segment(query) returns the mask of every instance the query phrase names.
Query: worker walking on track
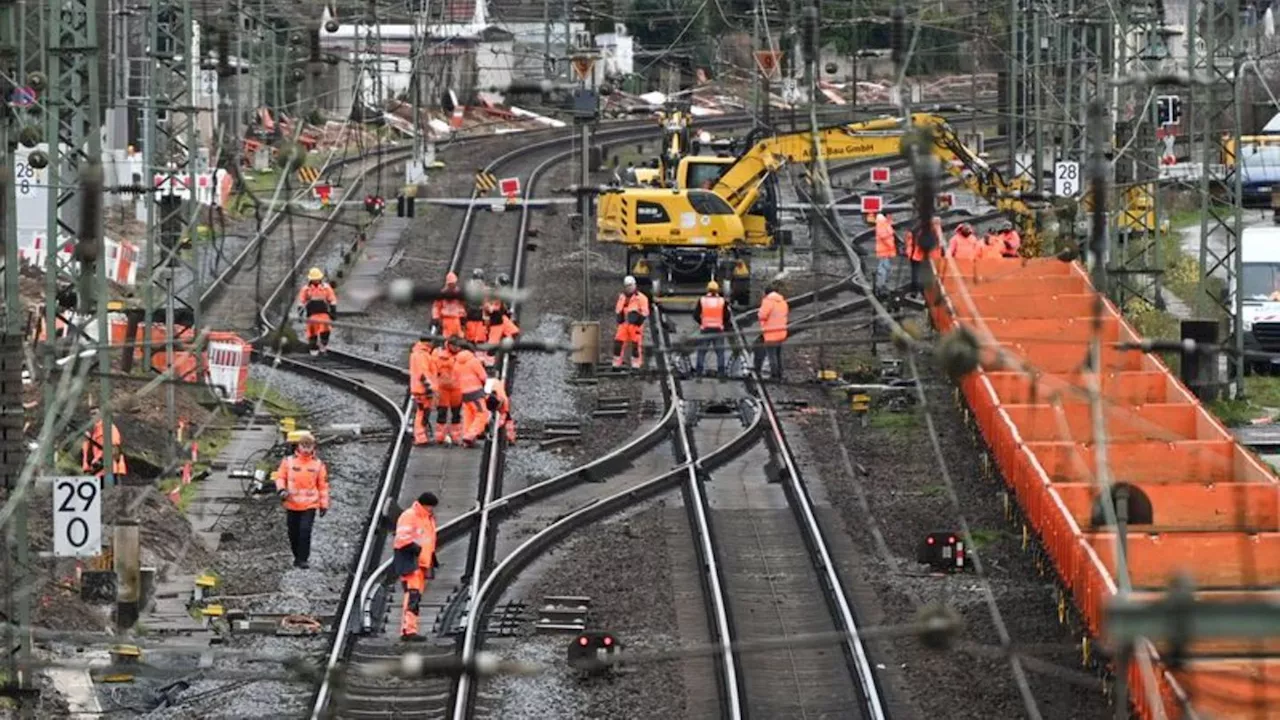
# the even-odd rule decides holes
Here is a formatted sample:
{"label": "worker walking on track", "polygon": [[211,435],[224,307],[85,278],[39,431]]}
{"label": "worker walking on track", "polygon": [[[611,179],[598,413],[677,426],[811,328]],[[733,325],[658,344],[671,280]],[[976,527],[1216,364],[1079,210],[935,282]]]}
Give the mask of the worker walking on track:
{"label": "worker walking on track", "polygon": [[332,318],[336,314],[337,298],[333,289],[324,279],[324,274],[318,267],[309,269],[307,284],[300,290],[297,301],[299,317],[306,316],[306,337],[308,341],[310,354],[315,355],[327,352],[332,324]]}
{"label": "worker walking on track", "polygon": [[410,507],[402,512],[397,519],[395,537],[393,545],[393,572],[400,577],[403,590],[401,636],[402,641],[415,641],[423,639],[419,632],[419,616],[422,597],[429,579],[438,565],[435,558],[437,531],[434,509],[438,503],[438,497],[432,492],[423,492]]}
{"label": "worker walking on track", "polygon": [[763,378],[762,369],[767,355],[769,361],[772,379],[780,382],[783,378],[781,348],[788,335],[788,320],[789,306],[781,292],[780,283],[776,280],[770,282],[766,288],[766,294],[758,311],[758,315],[762,336],[755,349],[754,368],[757,376]]}
{"label": "worker walking on track", "polygon": [[632,368],[639,369],[643,366],[643,327],[650,315],[649,297],[637,291],[637,284],[634,276],[625,276],[623,283],[623,290],[618,297],[615,307],[616,318],[618,327],[615,334],[613,367],[623,367],[628,346],[634,347],[631,363]]}
{"label": "worker walking on track", "polygon": [[434,349],[428,336],[424,336],[412,346],[409,359],[410,391],[415,404],[414,437],[415,446],[429,444],[431,436],[430,419],[432,399],[432,384],[435,373],[433,368],[434,360],[433,355]]}
{"label": "worker walking on track", "polygon": [[[439,334],[447,338],[463,334],[463,322],[467,314],[467,306],[462,298],[440,298],[434,301],[432,309],[432,319],[438,325]],[[446,292],[458,292],[458,279],[456,273],[448,272],[443,289]]]}
{"label": "worker walking on track", "polygon": [[881,294],[886,293],[894,259],[898,255],[897,246],[897,238],[891,218],[879,212],[875,217],[875,249],[877,261],[874,290]]}
{"label": "worker walking on track", "polygon": [[455,356],[455,369],[462,401],[463,436],[462,441],[465,447],[473,447],[478,439],[484,435],[489,425],[490,414],[486,401],[486,384],[489,379],[483,363],[472,350],[462,347]]}
{"label": "worker walking on track", "polygon": [[983,249],[981,240],[975,235],[971,226],[966,223],[960,225],[956,232],[950,239],[946,256],[959,260],[973,260],[982,256]]}
{"label": "worker walking on track", "polygon": [[437,443],[450,445],[461,443],[463,435],[462,416],[462,394],[459,382],[459,371],[457,357],[459,347],[463,341],[461,336],[455,334],[447,339],[443,347],[436,350],[433,355],[432,369],[434,373],[431,384],[437,410],[435,437]]}
{"label": "worker walking on track", "polygon": [[[106,471],[104,460],[105,448],[105,433],[104,422],[100,412],[94,410],[95,422],[90,431],[86,433],[82,448],[82,471],[92,474],[101,479],[105,477]],[[122,446],[121,435],[117,426],[112,422],[111,429],[111,441],[112,453],[111,472],[116,477],[127,475],[127,466]]]}
{"label": "worker walking on track", "polygon": [[725,341],[724,334],[727,317],[726,300],[721,296],[719,285],[714,279],[707,283],[705,294],[694,307],[693,314],[694,319],[699,325],[701,336],[697,342],[695,370],[698,375],[705,375],[705,359],[708,348],[714,349],[718,376],[726,375],[725,358]]}
{"label": "worker walking on track", "polygon": [[517,439],[516,424],[510,412],[510,401],[505,389],[505,384],[500,378],[491,378],[486,382],[487,406],[490,411],[498,414],[496,425],[505,432],[508,444],[514,445]]}
{"label": "worker walking on track", "polygon": [[466,287],[467,300],[465,304],[466,308],[466,318],[464,326],[464,336],[467,341],[476,344],[485,343],[488,334],[485,313],[487,302],[487,288],[484,277],[484,271],[479,268],[474,268]]}
{"label": "worker walking on track", "polygon": [[278,468],[276,476],[276,488],[287,514],[287,530],[294,560],[294,567],[305,569],[309,567],[312,527],[317,511],[322,518],[329,510],[330,500],[327,466],[315,455],[316,440],[310,432],[302,431],[295,436],[296,448],[294,454],[283,459]]}

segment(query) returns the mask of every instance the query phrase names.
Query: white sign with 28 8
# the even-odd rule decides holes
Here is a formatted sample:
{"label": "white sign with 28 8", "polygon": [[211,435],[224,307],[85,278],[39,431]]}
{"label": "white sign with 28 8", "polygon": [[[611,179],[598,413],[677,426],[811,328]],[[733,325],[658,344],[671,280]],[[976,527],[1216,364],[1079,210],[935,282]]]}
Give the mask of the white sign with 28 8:
{"label": "white sign with 28 8", "polygon": [[53,484],[54,537],[54,556],[59,557],[78,557],[95,556],[101,554],[102,520],[102,507],[100,481],[98,477],[55,477]]}
{"label": "white sign with 28 8", "polygon": [[1059,197],[1074,197],[1079,193],[1081,185],[1080,166],[1077,161],[1059,161],[1054,163],[1054,194]]}

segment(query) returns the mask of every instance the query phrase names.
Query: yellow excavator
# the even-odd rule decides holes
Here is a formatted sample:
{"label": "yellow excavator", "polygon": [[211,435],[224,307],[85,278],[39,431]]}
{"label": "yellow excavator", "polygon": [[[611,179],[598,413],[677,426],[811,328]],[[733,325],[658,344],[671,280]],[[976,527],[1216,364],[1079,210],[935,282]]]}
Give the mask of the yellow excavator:
{"label": "yellow excavator", "polygon": [[[806,131],[748,140],[749,149],[736,157],[686,155],[678,162],[674,188],[611,188],[599,194],[597,210],[598,242],[626,245],[628,271],[657,297],[682,285],[717,278],[735,305],[750,303],[750,256],[753,250],[773,247],[779,234],[777,211],[808,207],[779,203],[774,185],[776,172],[788,163],[807,163],[813,158],[814,133]],[[911,126],[932,129],[929,151],[961,184],[1001,211],[1012,214],[1025,242],[1036,243],[1035,212],[1020,196],[1031,189],[1024,180],[1008,180],[959,140],[957,132],[939,115],[922,113],[911,116]],[[828,161],[900,156],[908,128],[903,118],[885,118],[818,129],[817,149]]]}

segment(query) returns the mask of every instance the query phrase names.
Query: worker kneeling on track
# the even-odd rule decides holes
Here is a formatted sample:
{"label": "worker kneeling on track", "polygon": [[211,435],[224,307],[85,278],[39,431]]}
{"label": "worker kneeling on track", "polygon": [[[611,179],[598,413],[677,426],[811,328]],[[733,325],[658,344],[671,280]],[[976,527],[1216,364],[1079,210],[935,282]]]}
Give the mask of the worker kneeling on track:
{"label": "worker kneeling on track", "polygon": [[433,392],[432,385],[434,375],[434,349],[428,336],[424,336],[412,346],[409,360],[410,392],[415,404],[414,435],[414,444],[419,445],[429,444],[431,437],[430,418]]}
{"label": "worker kneeling on track", "polygon": [[434,350],[432,366],[433,373],[431,385],[437,410],[435,437],[437,443],[454,445],[463,441],[463,395],[459,380],[460,374],[458,355],[461,345],[465,342],[458,334],[448,337],[443,347]]}
{"label": "worker kneeling on track", "polygon": [[485,390],[487,395],[486,404],[488,410],[498,414],[497,426],[505,432],[508,443],[514,445],[517,439],[516,424],[510,412],[510,401],[505,389],[505,384],[501,379],[491,378],[487,381]]}
{"label": "worker kneeling on track", "polygon": [[[485,317],[487,324],[487,336],[484,342],[491,346],[499,346],[504,340],[513,339],[520,333],[520,329],[512,319],[510,310],[504,301],[498,298],[491,298],[486,302],[485,311]],[[487,367],[492,368],[496,361],[495,354],[492,351],[481,353],[481,359]],[[497,276],[497,286],[502,289],[510,286],[510,278],[504,273]]]}
{"label": "worker kneeling on track", "polygon": [[434,493],[424,491],[410,507],[402,512],[397,519],[395,538],[393,546],[393,572],[400,577],[403,589],[401,639],[405,641],[421,640],[419,633],[419,615],[422,596],[426,589],[427,580],[432,577],[437,566],[435,555],[437,536],[434,509],[439,501]]}
{"label": "worker kneeling on track", "polygon": [[698,338],[695,366],[696,373],[700,375],[705,374],[705,359],[708,348],[714,350],[717,363],[717,373],[721,376],[726,375],[725,358],[725,340],[724,336],[727,312],[725,299],[720,295],[719,283],[713,280],[707,283],[706,293],[694,307],[693,318],[698,323],[702,337]]}
{"label": "worker kneeling on track", "polygon": [[633,276],[625,276],[623,283],[623,291],[618,297],[615,307],[616,318],[618,327],[615,335],[613,367],[623,367],[628,346],[634,346],[631,362],[632,368],[639,369],[643,366],[643,334],[644,325],[650,315],[649,298],[642,293],[638,292],[636,280]]}
{"label": "worker kneeling on track", "polygon": [[306,316],[306,337],[308,341],[310,354],[314,355],[327,352],[332,324],[332,319],[336,312],[337,299],[334,290],[324,279],[324,273],[318,268],[311,268],[308,274],[308,283],[300,290],[297,301],[299,317]]}

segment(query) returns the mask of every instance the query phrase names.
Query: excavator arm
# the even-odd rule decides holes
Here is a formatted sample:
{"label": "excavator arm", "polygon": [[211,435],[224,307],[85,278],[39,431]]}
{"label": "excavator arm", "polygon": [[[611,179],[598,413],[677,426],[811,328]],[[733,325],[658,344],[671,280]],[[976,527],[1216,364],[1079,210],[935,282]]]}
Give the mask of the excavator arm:
{"label": "excavator arm", "polygon": [[[965,188],[980,196],[999,210],[1015,215],[1022,235],[1028,242],[1035,238],[1035,212],[1020,198],[1021,184],[1007,182],[998,171],[964,144],[951,126],[941,116],[919,112],[911,117],[912,126],[932,129],[931,154],[936,157],[944,170],[958,179]],[[756,203],[767,177],[789,163],[807,163],[812,159],[814,144],[812,134],[807,131],[763,138],[756,142],[721,174],[713,190],[728,202],[741,217]],[[905,130],[902,118],[882,118],[864,122],[821,128],[818,132],[818,148],[828,161],[896,156],[902,153]]]}

